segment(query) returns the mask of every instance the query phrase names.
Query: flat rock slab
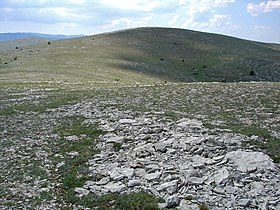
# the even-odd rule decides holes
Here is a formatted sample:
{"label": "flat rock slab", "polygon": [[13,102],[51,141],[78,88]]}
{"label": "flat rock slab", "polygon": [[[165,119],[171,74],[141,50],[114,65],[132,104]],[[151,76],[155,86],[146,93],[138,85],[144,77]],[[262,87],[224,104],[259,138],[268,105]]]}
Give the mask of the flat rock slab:
{"label": "flat rock slab", "polygon": [[239,150],[241,151],[235,151],[227,153],[226,157],[230,159],[232,161],[239,171],[244,172],[250,172],[255,170],[255,169],[263,171],[270,170],[274,171],[276,167],[275,165],[269,156],[261,152],[251,152],[243,151]]}
{"label": "flat rock slab", "polygon": [[203,184],[204,180],[203,178],[195,177],[191,177],[188,179],[188,183],[192,184],[193,185],[199,185]]}
{"label": "flat rock slab", "polygon": [[229,171],[225,168],[223,168],[219,170],[218,171],[214,176],[214,180],[217,185],[221,184],[221,183],[229,177]]}
{"label": "flat rock slab", "polygon": [[105,188],[111,192],[114,193],[119,193],[125,190],[126,188],[126,187],[123,183],[119,182],[117,183],[109,183],[103,187]]}
{"label": "flat rock slab", "polygon": [[162,174],[161,172],[153,172],[155,173],[147,174],[145,177],[145,179],[149,181],[159,180]]}
{"label": "flat rock slab", "polygon": [[250,199],[243,199],[239,200],[237,204],[238,206],[247,207],[249,206],[251,202]]}
{"label": "flat rock slab", "polygon": [[119,122],[121,124],[135,124],[137,121],[133,119],[120,119]]}

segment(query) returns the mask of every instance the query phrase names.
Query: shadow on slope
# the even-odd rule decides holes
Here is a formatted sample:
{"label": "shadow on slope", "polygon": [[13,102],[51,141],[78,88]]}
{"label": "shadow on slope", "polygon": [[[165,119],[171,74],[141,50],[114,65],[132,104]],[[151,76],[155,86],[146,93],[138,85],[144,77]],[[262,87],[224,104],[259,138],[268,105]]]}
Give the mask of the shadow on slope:
{"label": "shadow on slope", "polygon": [[151,83],[168,81],[177,82],[208,81],[280,81],[280,45],[259,43],[215,34],[211,34],[180,29],[158,28],[138,28],[72,39],[47,42],[26,47],[21,50],[12,50],[1,53],[0,62],[1,81],[17,80],[32,81],[59,81],[63,80],[79,82],[89,81],[98,83],[119,84]]}
{"label": "shadow on slope", "polygon": [[127,51],[121,51],[116,54],[122,62],[117,65],[120,68],[140,72],[165,79],[170,80],[183,82],[198,81],[280,81],[280,68],[279,64],[280,56],[280,46],[275,44],[267,44],[244,40],[226,36],[179,29],[157,28],[137,28],[139,29],[127,30],[106,35],[116,43],[123,47],[134,49],[134,53],[127,53]]}

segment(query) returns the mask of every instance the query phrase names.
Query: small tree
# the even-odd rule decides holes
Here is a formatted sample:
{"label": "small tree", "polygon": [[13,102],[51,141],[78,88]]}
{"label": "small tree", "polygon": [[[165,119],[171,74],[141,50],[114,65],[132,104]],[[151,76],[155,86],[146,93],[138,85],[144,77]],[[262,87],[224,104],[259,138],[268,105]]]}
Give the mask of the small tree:
{"label": "small tree", "polygon": [[250,70],[250,76],[254,76],[255,74],[256,73],[252,70],[251,72]]}

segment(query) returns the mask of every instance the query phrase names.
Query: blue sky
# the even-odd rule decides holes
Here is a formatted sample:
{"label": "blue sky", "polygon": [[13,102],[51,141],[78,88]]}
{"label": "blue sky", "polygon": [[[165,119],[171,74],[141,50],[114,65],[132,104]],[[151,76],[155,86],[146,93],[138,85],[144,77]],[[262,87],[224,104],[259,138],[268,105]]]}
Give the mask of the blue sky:
{"label": "blue sky", "polygon": [[203,31],[228,35],[258,41],[280,43],[280,0],[270,0],[268,1],[256,0],[153,0],[0,0],[0,33],[9,32],[35,32],[53,34],[84,34],[88,35],[117,30],[122,29],[146,26],[155,26],[181,28]]}

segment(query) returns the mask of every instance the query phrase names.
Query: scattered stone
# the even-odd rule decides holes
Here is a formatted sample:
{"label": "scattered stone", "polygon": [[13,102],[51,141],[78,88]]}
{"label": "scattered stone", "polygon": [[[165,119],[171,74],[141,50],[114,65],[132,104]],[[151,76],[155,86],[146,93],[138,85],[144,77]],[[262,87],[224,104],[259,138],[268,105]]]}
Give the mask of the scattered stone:
{"label": "scattered stone", "polygon": [[223,168],[219,170],[214,176],[214,180],[217,185],[219,185],[225,180],[229,177],[229,171],[225,168]]}
{"label": "scattered stone", "polygon": [[161,143],[157,143],[156,145],[155,143],[155,150],[157,151],[161,151],[159,152],[165,153],[167,150],[167,145]]}
{"label": "scattered stone", "polygon": [[188,183],[195,185],[199,185],[203,184],[204,180],[203,178],[194,177],[190,177],[188,180]]}
{"label": "scattered stone", "polygon": [[226,155],[221,155],[219,156],[213,157],[213,160],[219,162],[223,160],[225,156]]}
{"label": "scattered stone", "polygon": [[65,136],[64,139],[70,141],[77,141],[80,139],[75,135],[71,135],[73,136]]}
{"label": "scattered stone", "polygon": [[166,203],[158,203],[158,208],[161,209],[165,209],[166,207]]}
{"label": "scattered stone", "polygon": [[234,194],[238,192],[239,188],[235,187],[227,186],[223,189],[225,189],[226,193],[230,194]]}
{"label": "scattered stone", "polygon": [[79,152],[75,151],[71,152],[70,152],[67,154],[73,158],[74,157],[75,157],[79,156]]}
{"label": "scattered stone", "polygon": [[125,175],[121,173],[121,171],[117,168],[111,171],[109,171],[109,175],[111,179],[115,181],[119,181],[125,178]]}
{"label": "scattered stone", "polygon": [[164,190],[166,190],[169,194],[173,194],[177,192],[178,188],[178,180],[172,180],[174,181],[164,183],[160,185],[160,186],[156,189],[160,192]]}
{"label": "scattered stone", "polygon": [[180,206],[176,208],[179,210],[199,210],[199,206],[198,205],[191,202],[192,201],[183,200],[185,199],[181,200],[180,205]]}
{"label": "scattered stone", "polygon": [[218,194],[225,194],[225,190],[224,189],[219,187],[215,187],[213,190],[213,192],[214,192]]}
{"label": "scattered stone", "polygon": [[124,137],[118,136],[112,136],[111,138],[107,138],[106,141],[108,143],[122,143],[124,139]]}
{"label": "scattered stone", "polygon": [[169,197],[168,197],[166,201],[166,208],[172,208],[178,206],[180,204],[180,200],[178,196],[179,195],[173,195]]}
{"label": "scattered stone", "polygon": [[[277,193],[277,187],[280,183],[277,173],[277,168],[269,157],[261,152],[245,151],[241,150],[241,142],[245,141],[244,137],[226,130],[220,130],[214,134],[209,135],[201,122],[197,120],[183,119],[173,122],[162,123],[157,117],[146,115],[139,117],[117,112],[108,119],[100,119],[101,127],[106,130],[111,129],[112,131],[100,137],[96,142],[101,154],[95,155],[89,163],[89,167],[94,177],[103,177],[98,181],[93,181],[84,188],[97,195],[103,195],[109,193],[130,193],[142,191],[148,192],[158,197],[166,198],[166,204],[159,204],[159,208],[193,209],[198,210],[201,203],[206,203],[209,209],[248,209],[264,205],[263,197],[264,191],[274,198]],[[269,199],[264,206],[273,207],[278,206],[278,200]],[[123,150],[116,151],[107,144],[121,143]],[[192,195],[192,200],[179,199],[185,198],[188,193]],[[249,199],[239,199],[246,195]]]}
{"label": "scattered stone", "polygon": [[130,119],[120,119],[119,122],[121,124],[135,124],[136,122],[136,120]]}
{"label": "scattered stone", "polygon": [[156,171],[158,172],[150,173],[152,174],[147,174],[145,177],[146,180],[151,181],[159,180],[162,174],[163,173]]}
{"label": "scattered stone", "polygon": [[65,162],[61,162],[57,164],[56,167],[57,169],[65,165]]}
{"label": "scattered stone", "polygon": [[[89,177],[82,188],[76,188],[75,191],[79,197],[90,194],[101,195],[112,193],[131,193],[144,191],[165,199],[166,204],[160,204],[161,208],[188,209],[199,209],[198,205],[205,202],[210,209],[279,209],[280,202],[279,198],[280,190],[279,169],[268,156],[261,152],[255,152],[248,149],[243,151],[240,143],[251,139],[238,134],[233,134],[228,130],[220,129],[210,133],[199,120],[183,119],[176,121],[164,117],[164,112],[149,112],[141,113],[129,111],[120,111],[115,108],[92,103],[86,102],[80,104],[65,106],[54,111],[49,110],[47,115],[59,112],[59,117],[82,115],[86,118],[86,123],[96,125],[106,133],[99,136],[95,142],[99,153],[88,159]],[[42,139],[24,139],[28,143],[35,141],[33,148],[27,143],[23,148],[29,148],[35,156],[27,155],[19,150],[17,146],[6,148],[6,152],[11,154],[8,158],[18,155],[21,160],[33,158],[42,160],[42,169],[48,173],[53,169],[57,172],[64,163],[65,159],[81,155],[78,150],[63,154],[54,154],[50,151],[44,151],[37,147],[37,142],[42,141],[45,145],[46,139],[59,140],[61,136],[57,135],[52,137],[40,136]],[[85,138],[85,135],[80,135],[65,136],[65,141],[75,142]],[[37,195],[27,186],[22,194],[27,200]],[[48,186],[48,190],[52,191],[56,185],[51,183],[42,183],[42,186]],[[32,181],[32,177],[24,176],[27,182],[36,184],[40,178]],[[52,165],[52,160],[47,159],[52,155],[59,161],[57,165]],[[122,144],[122,149],[117,151],[113,148],[113,144]],[[11,192],[20,195],[15,191],[16,187],[11,185]],[[187,195],[192,195],[190,200],[185,199]],[[43,187],[36,187],[42,191]],[[7,157],[1,156],[1,160]],[[39,130],[38,135],[43,131]]]}
{"label": "scattered stone", "polygon": [[119,182],[117,183],[109,183],[103,187],[107,189],[112,193],[119,193],[125,190],[126,188],[126,187],[123,183]]}
{"label": "scattered stone", "polygon": [[134,176],[134,172],[135,173],[133,168],[121,168],[121,173],[126,177],[130,179],[131,178]]}
{"label": "scattered stone", "polygon": [[95,183],[98,185],[107,185],[105,184],[109,183],[110,180],[109,177],[104,177],[99,181]]}
{"label": "scattered stone", "polygon": [[141,181],[137,179],[132,179],[134,180],[129,180],[128,183],[128,187],[132,188],[138,186],[142,185],[141,184]]}
{"label": "scattered stone", "polygon": [[74,191],[79,194],[79,197],[81,197],[89,194],[90,191],[83,188],[75,188]]}
{"label": "scattered stone", "polygon": [[247,207],[249,206],[251,202],[250,199],[240,199],[237,204],[238,206]]}

